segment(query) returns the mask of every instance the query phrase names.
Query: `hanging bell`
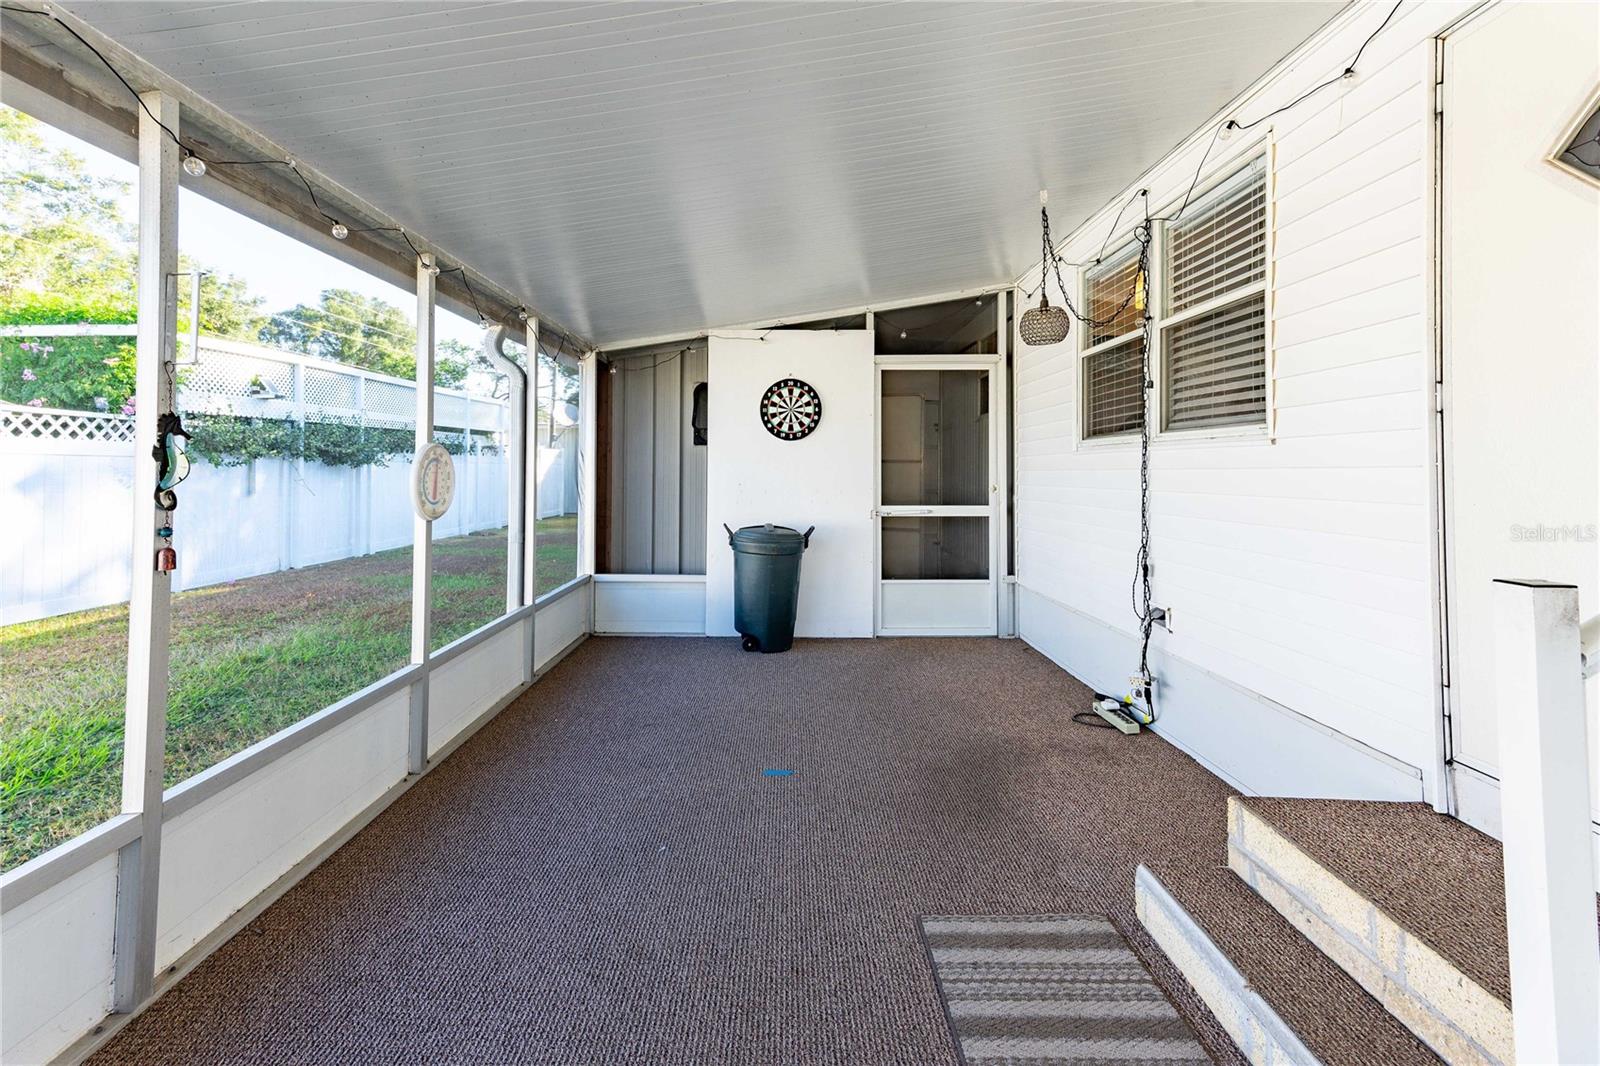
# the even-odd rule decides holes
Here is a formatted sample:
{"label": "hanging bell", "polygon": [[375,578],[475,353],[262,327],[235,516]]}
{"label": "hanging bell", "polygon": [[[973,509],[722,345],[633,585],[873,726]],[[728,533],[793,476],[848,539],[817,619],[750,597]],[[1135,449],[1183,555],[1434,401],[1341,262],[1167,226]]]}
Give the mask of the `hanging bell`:
{"label": "hanging bell", "polygon": [[1023,342],[1032,347],[1059,343],[1067,337],[1070,327],[1070,316],[1066,309],[1053,307],[1048,303],[1048,297],[1041,289],[1040,307],[1024,312],[1019,325],[1019,334]]}
{"label": "hanging bell", "polygon": [[177,565],[177,557],[175,549],[169,544],[158,550],[156,558],[156,571],[163,573],[169,573],[175,570]]}

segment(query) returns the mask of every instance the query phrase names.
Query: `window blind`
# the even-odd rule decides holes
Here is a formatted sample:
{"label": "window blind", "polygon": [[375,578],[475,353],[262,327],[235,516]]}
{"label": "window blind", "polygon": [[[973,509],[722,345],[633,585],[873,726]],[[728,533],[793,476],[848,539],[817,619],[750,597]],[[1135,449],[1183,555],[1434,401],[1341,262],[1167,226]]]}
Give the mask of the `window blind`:
{"label": "window blind", "polygon": [[1086,316],[1096,323],[1088,328],[1088,346],[1094,346],[1127,334],[1139,328],[1142,311],[1141,300],[1128,298],[1134,286],[1138,268],[1138,244],[1130,244],[1115,253],[1106,261],[1086,274]]}
{"label": "window blind", "polygon": [[1145,405],[1142,377],[1142,336],[1137,336],[1127,341],[1086,355],[1083,368],[1085,404],[1083,437],[1087,439],[1138,431],[1144,419]]}
{"label": "window blind", "polygon": [[1262,422],[1266,415],[1265,344],[1265,295],[1259,292],[1238,302],[1198,315],[1169,328],[1166,333],[1164,377],[1166,427],[1175,429]]}
{"label": "window blind", "polygon": [[1164,314],[1172,315],[1264,279],[1266,271],[1266,189],[1264,160],[1257,159],[1189,206],[1183,219],[1168,226],[1165,257],[1167,298]]}
{"label": "window blind", "polygon": [[[1260,284],[1267,274],[1267,216],[1265,159],[1257,157],[1198,199],[1166,230],[1162,354],[1163,428],[1184,429],[1257,423],[1266,421],[1266,300]],[[1203,304],[1211,309],[1196,315],[1191,311]]]}

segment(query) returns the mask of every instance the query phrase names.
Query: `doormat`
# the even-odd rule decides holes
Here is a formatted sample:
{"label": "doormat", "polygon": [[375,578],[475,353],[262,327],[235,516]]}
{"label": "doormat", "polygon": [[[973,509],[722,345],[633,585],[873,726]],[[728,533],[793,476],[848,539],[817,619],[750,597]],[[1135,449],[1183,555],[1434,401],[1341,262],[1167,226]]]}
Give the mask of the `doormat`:
{"label": "doormat", "polygon": [[1101,915],[924,916],[920,924],[960,1059],[967,1066],[1050,1066],[1095,1063],[1141,1064],[1211,1062],[1189,1029],[1112,924]]}

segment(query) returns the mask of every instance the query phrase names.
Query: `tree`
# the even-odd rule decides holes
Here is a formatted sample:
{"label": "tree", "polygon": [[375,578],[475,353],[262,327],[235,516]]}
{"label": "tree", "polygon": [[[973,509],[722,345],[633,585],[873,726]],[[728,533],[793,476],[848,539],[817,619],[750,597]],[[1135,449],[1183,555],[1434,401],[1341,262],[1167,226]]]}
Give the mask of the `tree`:
{"label": "tree", "polygon": [[[128,194],[129,182],[91,175],[83,159],[70,151],[49,149],[34,118],[0,105],[0,260],[7,266],[0,274],[0,324],[132,324],[136,319],[136,229],[121,216],[120,201]],[[118,410],[125,407],[134,389],[134,346],[128,337],[19,337],[0,338],[0,398],[23,404],[90,410]],[[250,296],[243,279],[207,273],[201,284],[202,326],[208,334],[253,340],[261,322],[260,298]],[[188,329],[190,296],[189,286],[179,286],[179,330]],[[201,269],[186,257],[179,261],[181,270]]]}
{"label": "tree", "polygon": [[[93,174],[79,154],[49,147],[36,119],[0,104],[0,263],[0,325],[65,324],[133,324],[136,319],[136,227],[121,214],[131,183]],[[209,335],[266,343],[410,379],[415,375],[415,330],[398,307],[344,288],[325,290],[316,306],[301,305],[272,315],[263,314],[263,299],[251,295],[244,279],[211,271],[183,256],[180,271],[201,270],[201,330]],[[133,394],[135,350],[130,337],[0,337],[0,399],[26,404],[87,410],[121,410]],[[469,346],[446,340],[437,349],[435,383],[447,387],[463,384],[477,355]],[[190,330],[190,287],[183,278],[178,283],[178,330],[181,336]]]}
{"label": "tree", "polygon": [[[259,339],[263,343],[357,366],[399,378],[413,379],[416,371],[416,330],[400,309],[380,299],[345,289],[324,289],[316,306],[302,304],[270,316],[260,330]],[[464,381],[475,354],[467,345],[447,339],[436,344],[435,384],[450,388]]]}

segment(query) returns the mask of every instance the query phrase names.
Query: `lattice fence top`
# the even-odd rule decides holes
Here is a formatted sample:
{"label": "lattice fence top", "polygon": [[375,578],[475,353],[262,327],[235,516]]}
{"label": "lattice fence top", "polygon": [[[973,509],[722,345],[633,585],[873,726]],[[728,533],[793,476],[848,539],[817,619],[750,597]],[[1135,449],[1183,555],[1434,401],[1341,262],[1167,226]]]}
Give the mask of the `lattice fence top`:
{"label": "lattice fence top", "polygon": [[[181,370],[179,406],[184,410],[270,417],[360,421],[370,425],[409,427],[415,424],[415,382],[332,362],[252,344],[202,336],[198,359]],[[478,434],[497,433],[509,426],[509,407],[507,399],[458,389],[435,388],[435,423],[438,428],[460,431],[470,427]]]}
{"label": "lattice fence top", "polygon": [[134,418],[120,415],[24,406],[0,402],[0,438],[44,442],[74,441],[89,442],[131,443],[135,438]]}
{"label": "lattice fence top", "polygon": [[[197,360],[179,363],[179,411],[315,421],[345,421],[395,428],[409,428],[415,424],[415,382],[249,343],[202,336]],[[133,420],[116,414],[29,407],[0,402],[4,418],[0,438],[14,440],[130,443],[134,438]],[[505,392],[503,379],[487,378],[475,372],[473,390],[435,388],[435,428],[459,433],[470,428],[475,442],[497,437],[512,425],[509,400],[482,392],[485,381]]]}

